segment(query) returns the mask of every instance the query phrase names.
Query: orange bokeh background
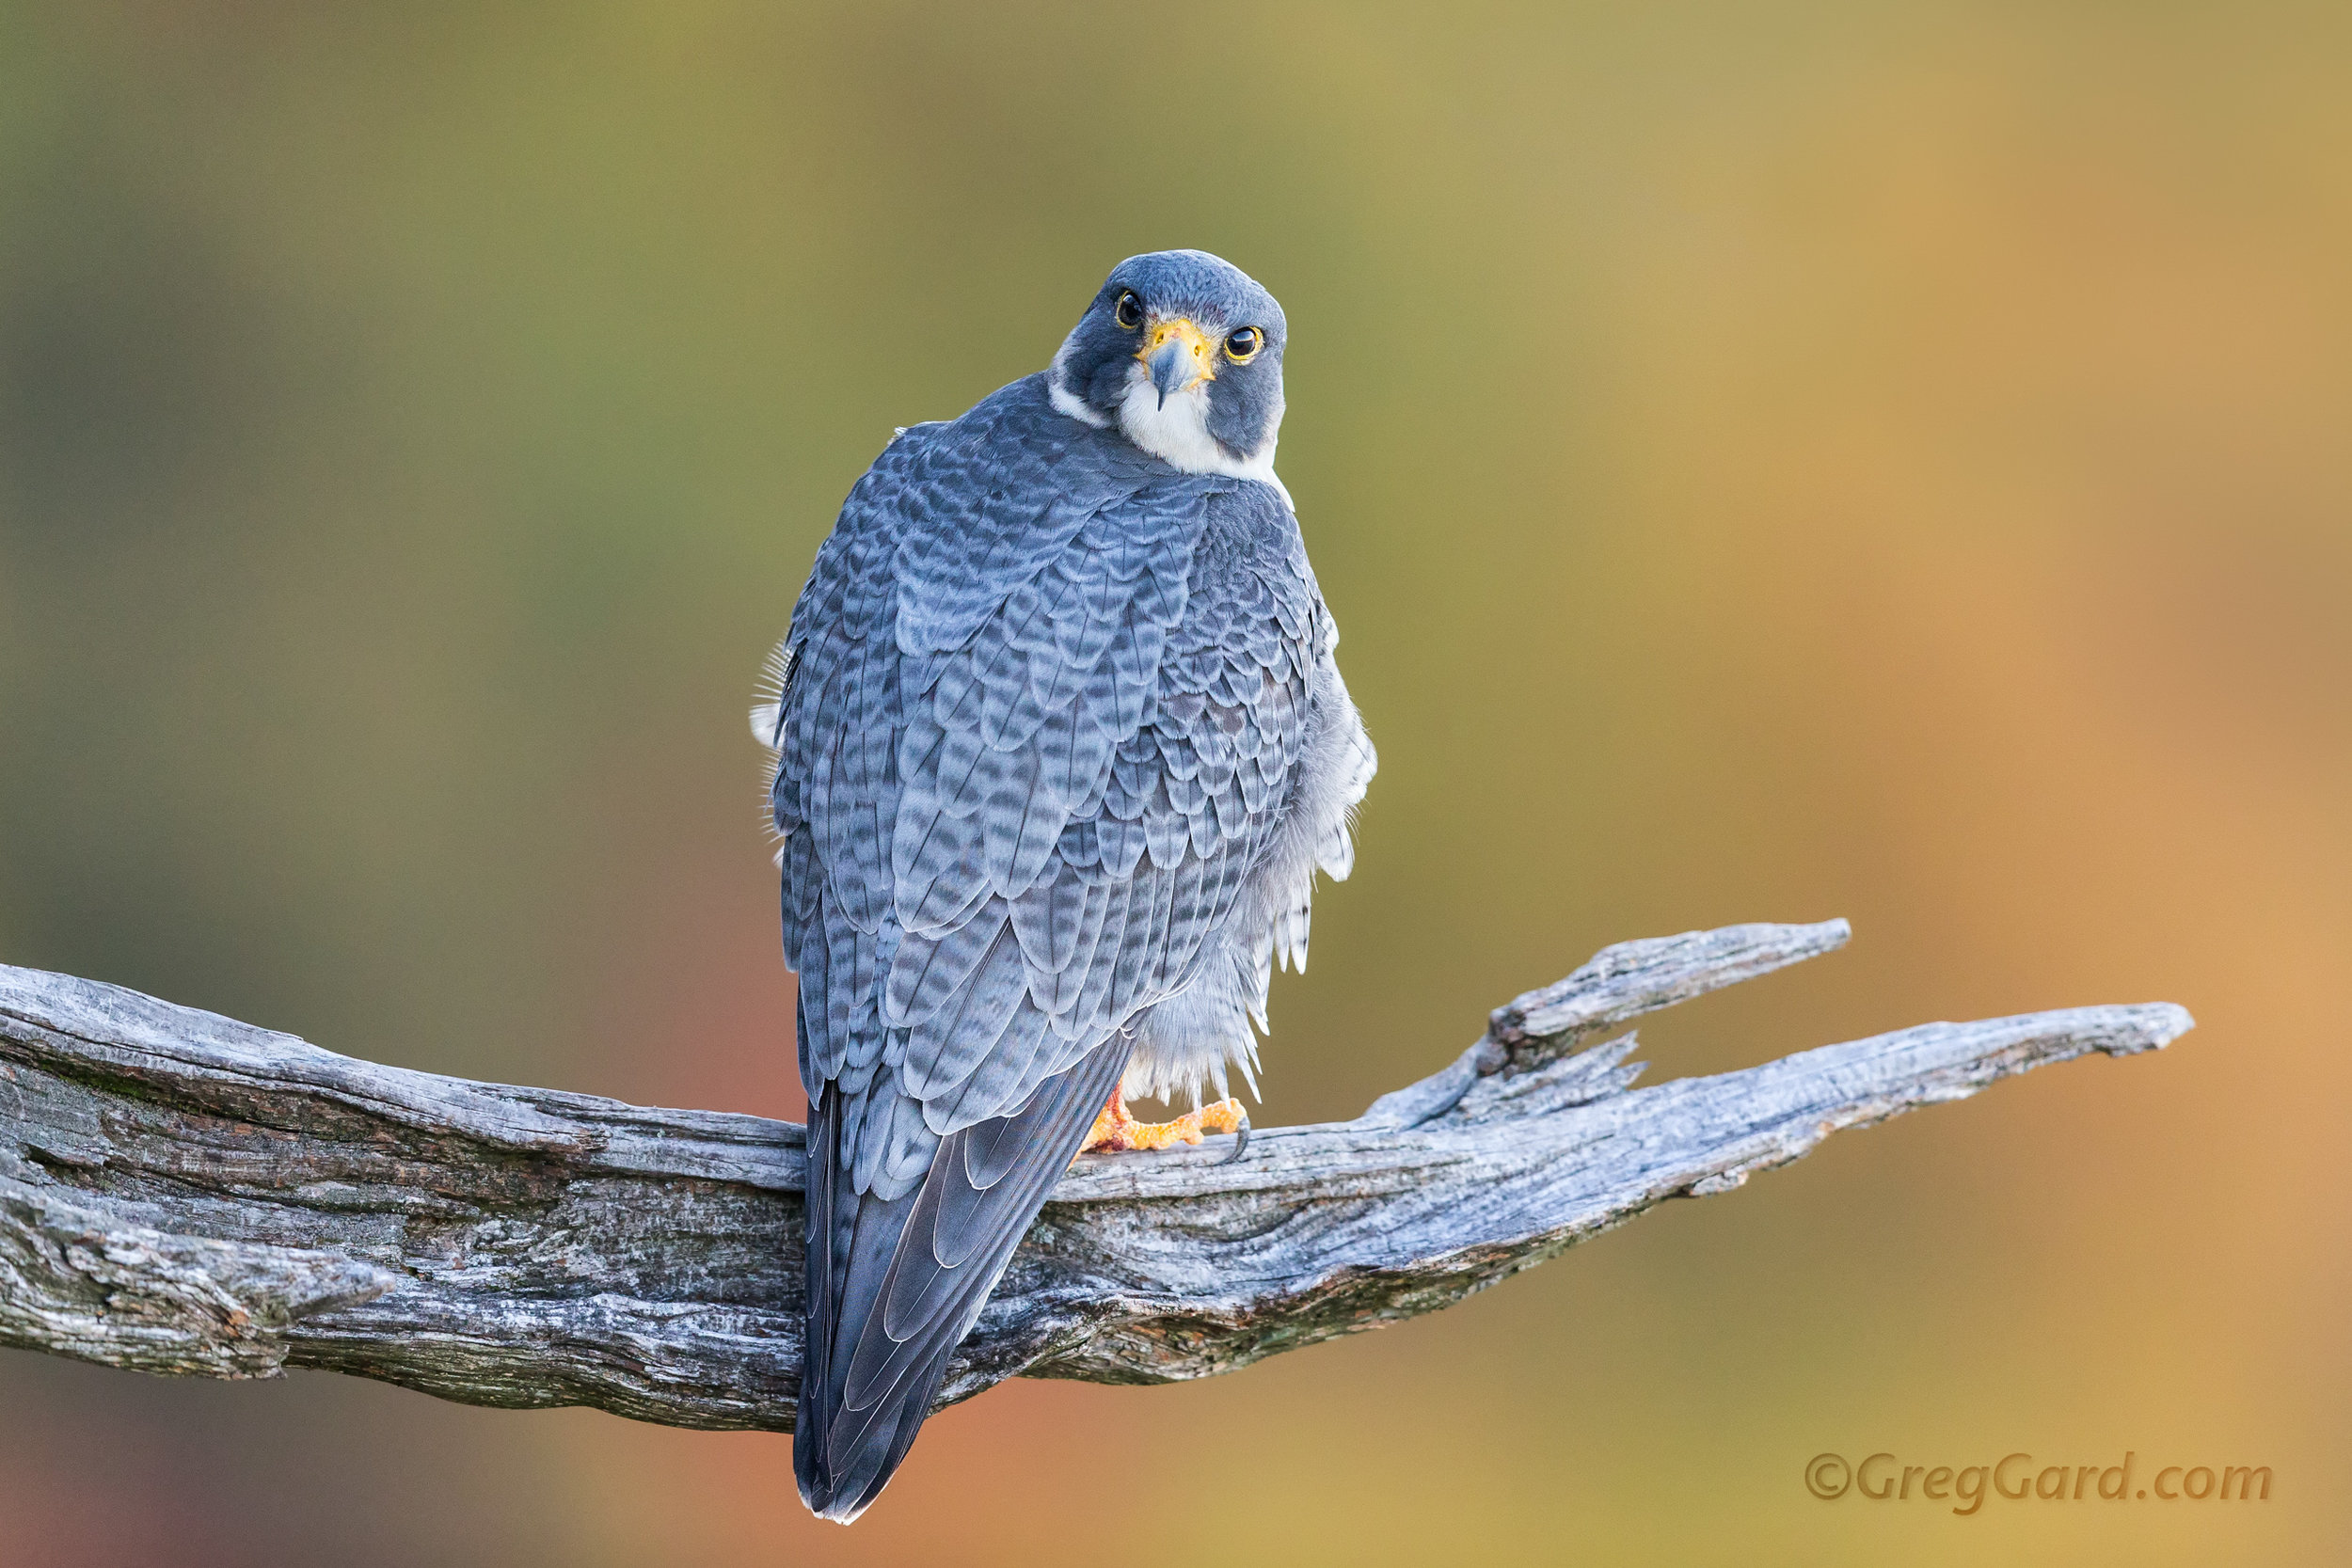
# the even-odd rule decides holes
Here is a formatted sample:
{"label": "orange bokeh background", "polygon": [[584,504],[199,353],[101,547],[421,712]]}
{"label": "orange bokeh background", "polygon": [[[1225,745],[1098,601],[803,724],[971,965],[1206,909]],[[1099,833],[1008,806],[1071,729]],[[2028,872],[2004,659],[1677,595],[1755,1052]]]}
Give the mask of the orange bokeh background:
{"label": "orange bokeh background", "polygon": [[[747,697],[840,496],[898,424],[947,416],[1044,360],[1113,261],[1168,245],[1225,253],[1278,293],[1293,326],[1283,462],[1381,758],[1355,880],[1319,899],[1313,973],[1278,985],[1263,1120],[1341,1117],[1453,1055],[1495,1004],[1620,939],[1743,920],[1853,919],[1848,952],[1646,1023],[1644,1053],[1665,1079],[1922,1021],[2161,997],[2201,1022],[2161,1056],[2066,1066],[1827,1146],[1734,1195],[1666,1209],[1453,1310],[1183,1388],[1014,1384],[938,1418],[883,1503],[848,1532],[801,1513],[781,1436],[675,1433],[592,1413],[485,1412],[324,1374],[247,1386],[168,1382],[0,1351],[0,1563],[1055,1563],[1120,1552],[1236,1562],[2316,1563],[2345,1557],[2348,1054],[2352,896],[2352,24],[2340,7],[1714,6],[1408,8],[411,7],[112,5],[0,11],[0,959],[115,980],[401,1065],[666,1102],[798,1115]],[[1802,1485],[1815,1453],[2273,1467],[2268,1503],[1822,1503]]]}

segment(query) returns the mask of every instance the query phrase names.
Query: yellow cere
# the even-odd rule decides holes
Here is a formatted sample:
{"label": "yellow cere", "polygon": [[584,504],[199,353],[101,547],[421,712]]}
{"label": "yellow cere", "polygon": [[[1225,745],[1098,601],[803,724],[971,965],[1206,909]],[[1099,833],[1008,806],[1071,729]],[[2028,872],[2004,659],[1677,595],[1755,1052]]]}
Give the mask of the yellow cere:
{"label": "yellow cere", "polygon": [[1150,325],[1135,356],[1137,360],[1147,360],[1172,339],[1182,341],[1188,349],[1193,362],[1193,374],[1179,390],[1188,389],[1201,381],[1215,379],[1216,372],[1216,358],[1211,343],[1196,324],[1188,318],[1177,317],[1153,321]]}

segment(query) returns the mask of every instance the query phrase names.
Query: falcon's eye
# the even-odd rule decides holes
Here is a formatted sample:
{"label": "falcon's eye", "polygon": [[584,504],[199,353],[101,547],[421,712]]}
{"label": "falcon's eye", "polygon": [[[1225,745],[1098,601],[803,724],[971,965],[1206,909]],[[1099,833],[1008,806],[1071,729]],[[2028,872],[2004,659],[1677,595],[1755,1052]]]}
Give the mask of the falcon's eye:
{"label": "falcon's eye", "polygon": [[1138,295],[1131,290],[1122,292],[1115,305],[1114,313],[1115,320],[1122,328],[1135,329],[1142,324],[1144,310],[1143,303]]}
{"label": "falcon's eye", "polygon": [[1235,330],[1227,337],[1224,347],[1228,356],[1236,363],[1246,363],[1259,353],[1263,343],[1263,335],[1258,328],[1246,326]]}

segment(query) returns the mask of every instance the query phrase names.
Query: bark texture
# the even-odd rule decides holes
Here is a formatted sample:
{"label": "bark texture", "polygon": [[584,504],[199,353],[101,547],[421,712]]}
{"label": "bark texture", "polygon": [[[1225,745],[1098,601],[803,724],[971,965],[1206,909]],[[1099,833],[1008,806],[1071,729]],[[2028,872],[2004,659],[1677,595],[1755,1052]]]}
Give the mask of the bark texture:
{"label": "bark texture", "polygon": [[[673,1426],[789,1430],[800,1367],[802,1128],[749,1116],[646,1108],[558,1091],[479,1084],[347,1059],[290,1037],[87,980],[0,965],[0,1342],[151,1372],[240,1378],[305,1366],[363,1375],[479,1405],[586,1405]],[[955,1363],[943,1402],[1018,1374],[1146,1384],[1212,1375],[1297,1346],[1438,1308],[1674,1196],[1717,1194],[1804,1155],[1830,1132],[1974,1093],[1997,1078],[2093,1052],[2121,1056],[2162,1046],[2192,1026],[2171,1004],[2100,1006],[1900,1030],[1728,1073],[1634,1090],[1633,1034],[1592,1044],[1624,1021],[1842,945],[1844,921],[1808,926],[1754,925],[1617,944],[1558,983],[1497,1008],[1483,1037],[1433,1077],[1384,1097],[1354,1122],[1261,1130],[1236,1163],[1223,1138],[1193,1150],[1085,1156],[1060,1183]]]}

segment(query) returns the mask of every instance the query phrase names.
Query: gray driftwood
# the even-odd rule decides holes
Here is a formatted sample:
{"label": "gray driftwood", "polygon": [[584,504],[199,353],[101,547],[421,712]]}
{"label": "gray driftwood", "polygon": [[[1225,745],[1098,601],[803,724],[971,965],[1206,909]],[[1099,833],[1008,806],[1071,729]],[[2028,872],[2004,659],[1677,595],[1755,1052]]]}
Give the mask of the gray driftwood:
{"label": "gray driftwood", "polygon": [[[690,1427],[789,1429],[800,1359],[802,1128],[749,1116],[643,1108],[559,1091],[485,1085],[358,1062],[289,1037],[80,978],[0,966],[0,1342],[155,1372],[251,1378],[299,1366],[366,1375],[467,1402],[508,1406],[591,1405],[640,1419]],[[1434,1077],[1383,1098],[1357,1121],[1262,1131],[1232,1164],[1227,1140],[1161,1154],[1089,1155],[1064,1179],[961,1354],[943,1399],[959,1400],[1013,1374],[1144,1384],[1212,1375],[1275,1353],[1443,1307],[1673,1196],[1718,1194],[1805,1153],[1830,1132],[1974,1093],[1997,1078],[2091,1052],[2125,1055],[2166,1044],[2192,1024],[2170,1004],[2090,1007],[1960,1024],[1933,1023],[1804,1053],[1742,1071],[1631,1090],[1633,1035],[1590,1044],[1625,1020],[1842,945],[1846,924],[1736,927],[1610,947],[1565,980],[1498,1009],[1480,1041]]]}

